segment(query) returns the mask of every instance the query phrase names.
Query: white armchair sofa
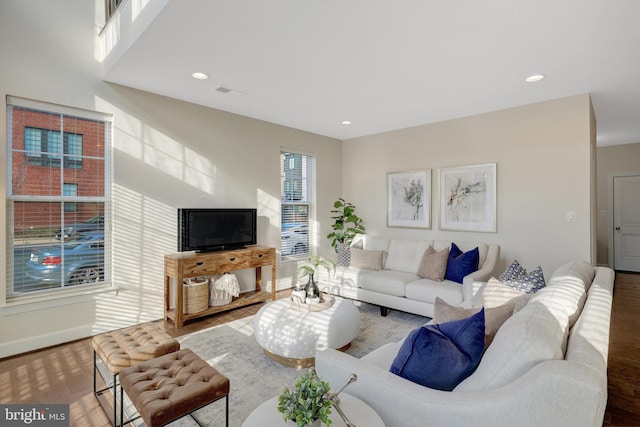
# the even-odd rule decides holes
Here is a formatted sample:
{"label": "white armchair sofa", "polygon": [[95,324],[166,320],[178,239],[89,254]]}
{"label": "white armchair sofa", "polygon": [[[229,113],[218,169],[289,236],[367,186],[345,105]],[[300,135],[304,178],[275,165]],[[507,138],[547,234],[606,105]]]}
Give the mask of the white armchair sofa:
{"label": "white armchair sofa", "polygon": [[359,235],[352,241],[352,246],[362,246],[365,251],[382,251],[384,255],[380,270],[352,267],[337,267],[335,273],[330,275],[326,272],[320,270],[319,279],[321,288],[327,286],[332,294],[381,306],[381,314],[386,315],[388,308],[395,309],[428,317],[433,317],[433,310],[436,296],[453,305],[461,304],[465,301],[470,301],[474,293],[473,283],[487,281],[494,273],[500,254],[500,245],[477,242],[454,242],[464,253],[478,246],[479,256],[479,265],[478,270],[464,277],[462,284],[449,280],[437,281],[419,277],[417,274],[423,254],[430,245],[437,251],[451,247],[451,241],[437,240],[423,240],[388,238],[366,235]]}
{"label": "white armchair sofa", "polygon": [[614,271],[605,267],[594,267],[584,262],[573,262],[560,267],[551,277],[547,286],[534,295],[525,306],[510,317],[500,328],[484,354],[475,372],[451,391],[441,391],[418,385],[388,371],[402,343],[389,343],[359,359],[335,350],[326,350],[316,354],[316,368],[320,377],[332,384],[342,384],[351,373],[357,374],[357,381],[348,387],[347,392],[360,398],[376,410],[387,426],[400,427],[430,426],[519,427],[557,426],[568,427],[601,427],[607,402],[607,365],[610,319],[614,279]]}

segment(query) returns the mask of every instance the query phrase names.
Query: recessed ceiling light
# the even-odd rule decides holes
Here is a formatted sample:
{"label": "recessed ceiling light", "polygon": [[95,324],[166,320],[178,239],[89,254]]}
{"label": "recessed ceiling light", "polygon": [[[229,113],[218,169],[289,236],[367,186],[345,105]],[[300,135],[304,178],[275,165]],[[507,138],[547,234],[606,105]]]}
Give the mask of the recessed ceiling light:
{"label": "recessed ceiling light", "polygon": [[537,82],[542,80],[546,77],[542,74],[536,74],[528,77],[527,77],[525,81],[530,83],[533,82]]}
{"label": "recessed ceiling light", "polygon": [[193,78],[196,79],[200,80],[204,80],[208,79],[208,75],[204,73],[200,72],[194,72],[192,75]]}
{"label": "recessed ceiling light", "polygon": [[343,125],[351,125],[352,123],[352,122],[348,120],[345,120],[340,123]]}

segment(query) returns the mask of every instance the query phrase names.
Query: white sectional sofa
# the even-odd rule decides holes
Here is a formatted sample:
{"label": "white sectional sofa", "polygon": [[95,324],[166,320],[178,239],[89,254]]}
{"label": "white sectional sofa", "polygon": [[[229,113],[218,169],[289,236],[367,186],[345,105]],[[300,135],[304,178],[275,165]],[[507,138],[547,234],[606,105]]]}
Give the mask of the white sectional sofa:
{"label": "white sectional sofa", "polygon": [[351,267],[336,267],[335,274],[330,275],[323,271],[319,271],[319,282],[321,287],[329,286],[332,294],[381,306],[381,312],[384,316],[389,308],[421,315],[432,318],[435,298],[439,297],[450,304],[459,304],[465,301],[470,301],[473,295],[473,283],[487,281],[493,274],[500,255],[499,245],[476,242],[454,242],[464,253],[478,246],[479,254],[479,265],[478,270],[464,277],[462,284],[449,280],[437,281],[419,277],[417,274],[423,254],[430,244],[436,251],[451,247],[451,241],[386,238],[369,235],[358,235],[351,246],[361,246],[366,251],[382,251],[384,255],[381,270]]}
{"label": "white sectional sofa", "polygon": [[334,350],[321,351],[316,356],[316,368],[321,378],[333,384],[342,384],[351,373],[357,373],[357,381],[348,387],[347,392],[360,398],[376,410],[387,426],[402,427],[428,426],[519,427],[559,426],[566,427],[601,427],[607,402],[607,365],[610,319],[614,279],[614,271],[605,267],[593,267],[585,262],[571,262],[555,271],[545,288],[533,295],[522,309],[513,314],[498,330],[493,341],[486,350],[476,370],[451,391],[441,391],[419,385],[388,371],[402,343],[389,343],[360,359]]}

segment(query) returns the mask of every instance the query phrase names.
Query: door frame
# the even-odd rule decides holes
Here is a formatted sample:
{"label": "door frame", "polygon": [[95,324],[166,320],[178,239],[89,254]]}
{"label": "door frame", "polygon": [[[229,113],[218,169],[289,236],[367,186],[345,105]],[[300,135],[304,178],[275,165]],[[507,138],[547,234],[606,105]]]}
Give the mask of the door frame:
{"label": "door frame", "polygon": [[614,179],[619,177],[640,176],[640,171],[636,172],[624,172],[608,173],[608,213],[607,217],[608,237],[608,261],[609,267],[615,270],[615,260],[614,241],[615,237],[614,228]]}

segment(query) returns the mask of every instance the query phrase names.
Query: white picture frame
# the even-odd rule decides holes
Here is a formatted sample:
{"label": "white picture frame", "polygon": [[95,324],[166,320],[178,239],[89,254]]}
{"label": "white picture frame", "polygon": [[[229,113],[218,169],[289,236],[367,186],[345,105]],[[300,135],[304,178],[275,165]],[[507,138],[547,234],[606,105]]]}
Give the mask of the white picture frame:
{"label": "white picture frame", "polygon": [[388,227],[395,227],[431,229],[431,169],[422,169],[399,172],[387,173],[388,212],[387,217],[387,223]]}
{"label": "white picture frame", "polygon": [[497,232],[496,208],[497,204],[496,195],[496,163],[440,169],[439,183],[440,189],[440,204],[439,229],[446,230],[484,232]]}

